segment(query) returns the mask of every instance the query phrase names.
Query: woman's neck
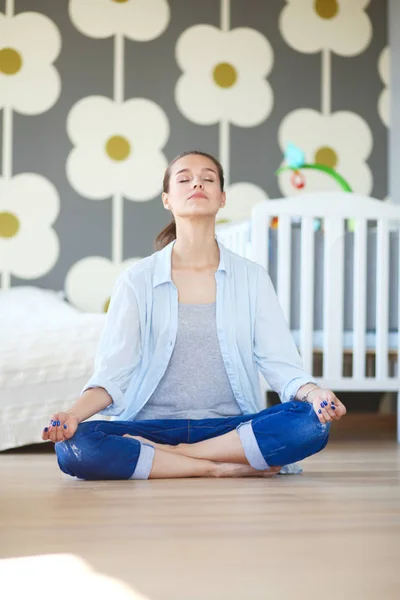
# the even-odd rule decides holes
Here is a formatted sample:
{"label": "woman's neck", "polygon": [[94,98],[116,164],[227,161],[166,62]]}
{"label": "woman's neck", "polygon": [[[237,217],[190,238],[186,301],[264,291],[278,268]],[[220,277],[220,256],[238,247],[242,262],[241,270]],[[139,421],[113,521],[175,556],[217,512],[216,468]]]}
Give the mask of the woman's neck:
{"label": "woman's neck", "polygon": [[217,265],[218,266],[220,258],[219,248],[215,238],[215,230],[213,226],[212,231],[192,231],[186,234],[177,230],[177,239],[173,247],[172,260],[174,267],[187,268],[197,268],[199,269]]}

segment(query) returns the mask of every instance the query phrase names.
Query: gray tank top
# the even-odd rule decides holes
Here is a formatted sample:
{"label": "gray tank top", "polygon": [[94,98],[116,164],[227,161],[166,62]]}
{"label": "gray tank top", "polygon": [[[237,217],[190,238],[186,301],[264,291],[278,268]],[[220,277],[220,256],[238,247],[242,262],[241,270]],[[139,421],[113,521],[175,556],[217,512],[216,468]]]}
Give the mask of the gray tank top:
{"label": "gray tank top", "polygon": [[178,328],[175,346],[166,371],[156,389],[142,410],[136,415],[135,420],[154,419],[195,419],[214,418],[238,415],[242,412],[233,394],[221,354],[216,327],[216,302],[209,304],[179,304],[178,315]]}

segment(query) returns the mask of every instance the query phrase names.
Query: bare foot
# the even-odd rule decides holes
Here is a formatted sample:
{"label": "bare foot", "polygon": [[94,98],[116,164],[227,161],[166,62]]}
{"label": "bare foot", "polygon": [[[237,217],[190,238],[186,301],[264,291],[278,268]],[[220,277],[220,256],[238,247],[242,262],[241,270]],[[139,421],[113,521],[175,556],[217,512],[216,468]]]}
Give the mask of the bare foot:
{"label": "bare foot", "polygon": [[234,463],[216,463],[215,477],[231,477],[235,478],[246,477],[271,477],[277,474],[282,467],[271,467],[270,469],[262,471],[255,469],[249,465],[240,464]]}

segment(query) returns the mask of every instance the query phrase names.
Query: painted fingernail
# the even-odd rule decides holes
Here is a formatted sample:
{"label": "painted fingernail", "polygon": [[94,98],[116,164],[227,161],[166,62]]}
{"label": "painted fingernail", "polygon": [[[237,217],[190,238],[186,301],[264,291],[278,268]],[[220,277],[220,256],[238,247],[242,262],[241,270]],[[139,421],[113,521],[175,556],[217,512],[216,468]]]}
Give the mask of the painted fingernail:
{"label": "painted fingernail", "polygon": [[64,429],[67,429],[67,425],[65,424],[63,425]]}
{"label": "painted fingernail", "polygon": [[59,419],[57,422],[57,426],[60,426],[60,422]]}
{"label": "painted fingernail", "polygon": [[46,432],[48,432],[48,427],[45,427],[44,430]]}
{"label": "painted fingernail", "polygon": [[322,412],[321,408],[320,410],[319,408],[318,413],[321,414]]}
{"label": "painted fingernail", "polygon": [[336,407],[334,406],[331,407],[333,408],[331,409],[336,410]]}
{"label": "painted fingernail", "polygon": [[51,420],[50,423],[50,425],[53,425],[53,420]]}
{"label": "painted fingernail", "polygon": [[324,406],[327,406],[328,404],[328,402],[326,401],[324,401]]}

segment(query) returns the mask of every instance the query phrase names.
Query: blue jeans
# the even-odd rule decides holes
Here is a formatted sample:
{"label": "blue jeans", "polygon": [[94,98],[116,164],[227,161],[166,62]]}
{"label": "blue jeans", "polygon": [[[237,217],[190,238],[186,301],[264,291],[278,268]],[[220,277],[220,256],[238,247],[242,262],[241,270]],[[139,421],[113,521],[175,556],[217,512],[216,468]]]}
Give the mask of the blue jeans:
{"label": "blue jeans", "polygon": [[247,459],[250,465],[259,470],[265,470],[273,466],[283,466],[299,461],[320,451],[326,446],[329,436],[330,424],[321,424],[311,405],[305,402],[291,401],[271,407],[256,414],[230,417],[195,420],[179,419],[146,420],[142,421],[87,421],[80,424],[74,436],[69,440],[56,443],[55,448],[59,466],[64,473],[86,480],[125,479],[148,479],[151,470],[155,451],[153,446],[128,438],[121,437],[126,433],[143,437],[156,443],[167,444],[194,443],[219,436],[236,429],[238,433]]}

